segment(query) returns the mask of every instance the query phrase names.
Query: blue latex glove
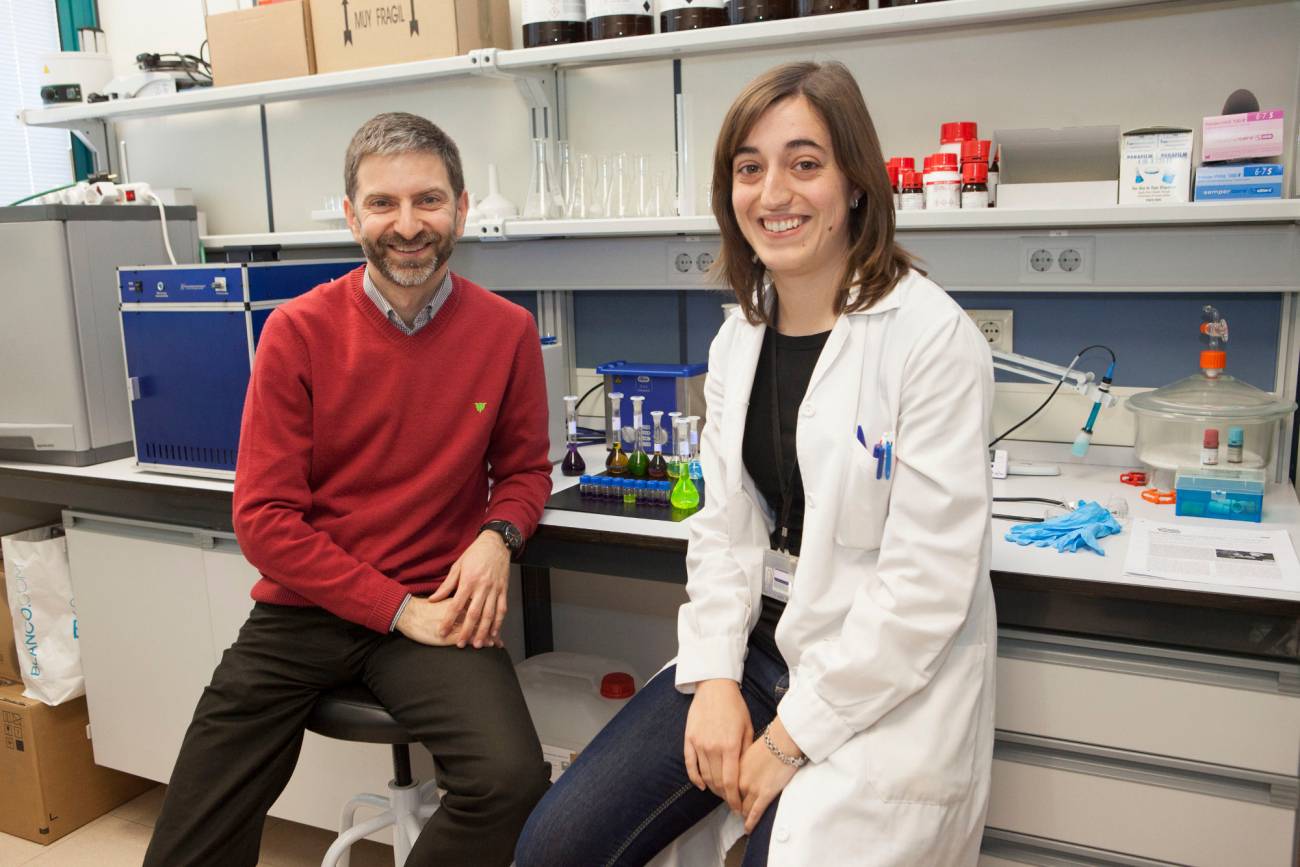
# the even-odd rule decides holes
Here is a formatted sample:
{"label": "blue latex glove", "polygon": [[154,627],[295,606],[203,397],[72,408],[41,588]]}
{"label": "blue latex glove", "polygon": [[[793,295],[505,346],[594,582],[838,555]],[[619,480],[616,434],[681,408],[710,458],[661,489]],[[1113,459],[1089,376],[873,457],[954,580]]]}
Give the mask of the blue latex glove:
{"label": "blue latex glove", "polygon": [[1013,525],[1005,536],[1007,540],[1024,546],[1053,547],[1059,552],[1076,552],[1081,548],[1086,548],[1102,556],[1104,552],[1099,543],[1100,539],[1121,532],[1121,526],[1109,511],[1094,501],[1088,501],[1068,514],[1039,523]]}

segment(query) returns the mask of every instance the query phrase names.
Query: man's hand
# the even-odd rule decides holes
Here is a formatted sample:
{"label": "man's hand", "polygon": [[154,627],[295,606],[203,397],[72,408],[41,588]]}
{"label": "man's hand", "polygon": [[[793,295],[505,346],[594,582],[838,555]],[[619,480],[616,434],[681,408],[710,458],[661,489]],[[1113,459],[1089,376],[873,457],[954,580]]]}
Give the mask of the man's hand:
{"label": "man's hand", "polygon": [[[760,738],[752,743],[745,751],[740,764],[739,785],[743,798],[742,810],[738,811],[744,820],[746,834],[752,832],[773,800],[784,790],[798,769],[780,761]],[[778,716],[773,720],[768,732],[773,741],[782,752],[789,756],[800,757],[802,752],[790,737]]]}
{"label": "man's hand", "polygon": [[742,754],[753,738],[752,722],[745,702],[735,681],[721,679],[699,682],[689,708],[684,743],[684,759],[689,780],[699,789],[707,788],[726,801],[733,811],[739,813],[742,807],[740,780],[740,761]]}
{"label": "man's hand", "polygon": [[[500,534],[487,529],[481,533],[452,566],[444,583],[428,598],[433,604],[449,600],[451,616],[443,620],[440,627],[445,643],[453,643],[462,648],[469,644],[479,648],[500,644],[500,632],[507,610],[510,552]],[[449,635],[458,627],[455,637]]]}
{"label": "man's hand", "polygon": [[443,624],[452,614],[452,602],[448,601],[434,602],[428,598],[412,597],[404,609],[394,628],[409,639],[426,645],[439,646],[451,645],[452,640],[444,635],[442,628]]}

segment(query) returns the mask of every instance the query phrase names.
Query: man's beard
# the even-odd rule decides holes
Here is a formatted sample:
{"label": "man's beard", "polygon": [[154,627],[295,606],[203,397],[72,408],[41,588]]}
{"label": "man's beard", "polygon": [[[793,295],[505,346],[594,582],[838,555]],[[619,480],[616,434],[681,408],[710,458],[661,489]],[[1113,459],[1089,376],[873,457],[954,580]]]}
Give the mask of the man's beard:
{"label": "man's beard", "polygon": [[[392,231],[381,236],[377,242],[371,242],[363,236],[361,240],[362,249],[368,261],[388,280],[400,286],[409,288],[425,284],[450,257],[455,245],[455,239],[451,237],[443,238],[432,232],[422,232],[413,239],[405,239]],[[387,252],[390,246],[405,248],[418,248],[431,244],[433,253],[432,259],[426,262],[413,261],[405,262],[390,259]]]}

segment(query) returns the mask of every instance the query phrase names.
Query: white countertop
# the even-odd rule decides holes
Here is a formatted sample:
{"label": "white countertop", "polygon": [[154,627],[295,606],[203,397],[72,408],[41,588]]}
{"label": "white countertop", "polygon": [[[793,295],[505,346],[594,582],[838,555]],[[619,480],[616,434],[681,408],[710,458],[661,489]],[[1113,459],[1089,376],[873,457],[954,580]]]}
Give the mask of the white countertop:
{"label": "white countertop", "polygon": [[[1128,503],[1130,518],[1123,533],[1101,540],[1106,557],[1087,551],[1063,554],[1049,548],[1024,547],[1005,541],[1004,534],[1013,522],[995,519],[992,567],[995,571],[1150,587],[1300,601],[1300,593],[1154,578],[1127,574],[1123,570],[1131,536],[1129,531],[1133,518],[1221,528],[1237,524],[1213,519],[1174,517],[1173,506],[1150,504],[1140,498],[1141,489],[1118,482],[1121,469],[1111,466],[1062,463],[1060,476],[1017,476],[993,482],[994,496],[1037,496],[1060,500],[1089,499],[1105,504],[1113,497],[1123,497]],[[67,467],[34,463],[0,462],[0,468],[129,484],[156,485],[229,493],[234,490],[232,481],[160,473],[136,468],[133,457],[85,467]],[[547,508],[542,515],[542,525],[685,540],[689,519],[679,522],[577,512]],[[1286,529],[1294,547],[1300,534],[1300,503],[1291,485],[1269,484],[1263,509],[1267,520],[1260,524],[1242,523],[1242,528]],[[1041,514],[1045,506],[1031,503],[996,503],[994,512],[1029,516]],[[592,475],[603,465],[604,447],[598,444],[581,449]],[[552,471],[554,492],[576,485],[579,479],[563,476],[557,464]]]}

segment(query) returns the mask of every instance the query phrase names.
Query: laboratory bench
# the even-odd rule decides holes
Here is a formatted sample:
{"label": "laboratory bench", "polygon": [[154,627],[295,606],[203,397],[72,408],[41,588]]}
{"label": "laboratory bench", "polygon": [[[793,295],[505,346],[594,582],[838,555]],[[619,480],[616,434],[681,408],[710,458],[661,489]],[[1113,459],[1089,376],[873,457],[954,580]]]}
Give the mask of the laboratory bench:
{"label": "laboratory bench", "polygon": [[[981,864],[1220,865],[1295,865],[1300,783],[1300,592],[1193,583],[1124,574],[1131,528],[1102,542],[1106,557],[1018,546],[1001,539],[1010,522],[995,520],[992,580],[998,608],[997,731],[991,799]],[[138,471],[129,459],[80,468],[0,462],[0,496],[64,507],[98,762],[165,781],[198,694],[249,611],[248,590],[258,576],[240,554],[229,523],[232,482]],[[551,647],[550,569],[684,584],[688,522],[548,509],[520,561],[525,653],[544,652]],[[340,804],[361,788],[383,791],[385,754],[309,736],[295,778],[272,814],[324,826],[331,826]],[[1173,520],[1173,507],[1151,505],[1117,479],[1123,468],[1063,463],[1060,477],[1018,477],[994,482],[994,496],[1038,496],[1061,500],[1126,498],[1132,519]],[[1271,485],[1266,498],[1263,525],[1300,535],[1300,503],[1289,485]],[[996,510],[1031,516],[1043,507],[1010,502]],[[603,457],[600,445],[586,451],[589,468]],[[555,471],[556,491],[577,483]]]}

